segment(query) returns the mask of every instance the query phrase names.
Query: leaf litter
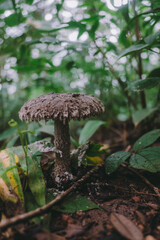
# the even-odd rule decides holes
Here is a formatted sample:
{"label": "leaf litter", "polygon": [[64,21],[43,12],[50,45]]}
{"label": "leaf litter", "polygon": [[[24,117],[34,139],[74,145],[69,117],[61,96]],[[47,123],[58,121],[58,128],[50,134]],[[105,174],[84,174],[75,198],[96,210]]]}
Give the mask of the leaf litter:
{"label": "leaf litter", "polygon": [[[148,185],[132,172],[122,166],[120,166],[117,171],[108,176],[105,174],[105,170],[102,168],[78,188],[75,193],[83,198],[87,199],[99,207],[86,211],[82,211],[76,208],[76,203],[72,204],[75,208],[67,212],[65,210],[65,205],[61,204],[61,211],[54,209],[46,216],[50,217],[48,228],[50,232],[47,232],[44,225],[36,225],[32,223],[32,231],[30,230],[18,231],[10,233],[9,238],[18,239],[26,238],[39,240],[44,238],[47,239],[62,239],[85,240],[112,239],[116,240],[121,239],[133,239],[132,234],[137,239],[159,239],[160,233],[159,200],[152,190]],[[151,173],[142,172],[156,187],[160,188],[160,184],[157,181],[159,173]],[[81,167],[76,174],[78,178],[87,172],[90,167]],[[0,211],[3,212],[4,206],[0,201]],[[7,239],[6,235],[0,236],[0,240]],[[47,172],[48,168],[42,169],[43,173]],[[118,224],[115,223],[115,215],[118,220]],[[45,164],[49,164],[48,159]],[[73,199],[72,194],[69,198]],[[45,181],[49,181],[49,177]]]}

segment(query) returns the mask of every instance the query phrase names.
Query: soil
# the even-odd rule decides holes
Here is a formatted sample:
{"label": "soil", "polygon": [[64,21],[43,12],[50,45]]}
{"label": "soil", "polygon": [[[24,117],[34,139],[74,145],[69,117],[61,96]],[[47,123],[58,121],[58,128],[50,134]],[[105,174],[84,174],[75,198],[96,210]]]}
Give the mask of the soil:
{"label": "soil", "polygon": [[[153,187],[154,186],[160,189],[160,174],[154,174],[143,171],[133,171],[125,166],[121,166],[118,170],[109,176],[105,175],[104,167],[102,167],[81,185],[79,187],[75,193],[85,196],[97,204],[98,204],[101,209],[97,209],[71,214],[61,213],[53,210],[50,214],[50,223],[47,225],[48,229],[45,228],[44,224],[35,224],[30,221],[31,223],[21,224],[11,229],[9,229],[1,235],[0,240],[9,239],[23,240],[27,239],[34,240],[63,240],[67,239],[78,240],[118,240],[129,239],[133,240],[134,238],[124,238],[125,234],[120,233],[111,220],[111,214],[116,213],[124,216],[129,220],[136,225],[138,229],[142,232],[143,238],[135,237],[135,240],[141,239],[150,240],[160,240],[160,198]],[[118,132],[111,136],[114,142],[110,143],[112,147],[116,141],[121,143],[114,148],[122,150],[126,144],[125,130],[121,136],[117,136]],[[132,232],[132,226],[126,222],[126,230]],[[145,182],[146,178],[152,185]],[[84,173],[88,171],[88,169],[83,169]],[[105,142],[103,143],[107,144],[109,143]]]}

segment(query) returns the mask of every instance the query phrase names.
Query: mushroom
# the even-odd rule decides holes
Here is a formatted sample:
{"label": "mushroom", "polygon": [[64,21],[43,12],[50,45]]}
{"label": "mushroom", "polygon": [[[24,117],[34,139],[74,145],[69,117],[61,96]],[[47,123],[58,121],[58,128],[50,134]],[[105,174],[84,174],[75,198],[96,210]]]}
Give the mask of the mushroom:
{"label": "mushroom", "polygon": [[78,120],[83,119],[101,114],[104,110],[104,107],[100,100],[95,97],[91,95],[87,95],[78,93],[50,93],[48,94],[42,95],[38,97],[26,102],[22,107],[19,112],[19,116],[21,120],[24,120],[28,122],[33,121],[37,121],[43,120],[47,121],[50,119],[54,120],[54,145],[62,154],[56,152],[56,158],[53,172],[54,178],[56,183],[64,183],[72,179],[73,177],[71,173],[70,154],[70,143],[69,122],[71,119]]}

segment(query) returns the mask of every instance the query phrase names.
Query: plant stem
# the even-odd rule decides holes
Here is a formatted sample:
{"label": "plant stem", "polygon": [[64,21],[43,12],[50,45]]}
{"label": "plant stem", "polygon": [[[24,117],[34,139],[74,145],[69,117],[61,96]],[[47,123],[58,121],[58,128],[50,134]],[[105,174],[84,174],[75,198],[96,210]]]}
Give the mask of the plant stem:
{"label": "plant stem", "polygon": [[[143,68],[142,63],[141,53],[139,52],[137,53],[138,61],[138,74],[140,79],[142,79]],[[139,42],[140,38],[140,30],[138,18],[135,18],[135,27],[136,41]],[[145,92],[143,91],[140,92],[141,105],[143,109],[146,108],[146,99]],[[133,8],[135,17],[137,16],[136,7],[136,0],[133,0]]]}
{"label": "plant stem", "polygon": [[25,155],[26,167],[27,177],[28,175],[28,158],[27,160],[28,156],[28,145],[26,140],[25,139],[25,143],[24,145],[23,137],[18,125],[17,124],[17,129],[20,139],[21,144]]}

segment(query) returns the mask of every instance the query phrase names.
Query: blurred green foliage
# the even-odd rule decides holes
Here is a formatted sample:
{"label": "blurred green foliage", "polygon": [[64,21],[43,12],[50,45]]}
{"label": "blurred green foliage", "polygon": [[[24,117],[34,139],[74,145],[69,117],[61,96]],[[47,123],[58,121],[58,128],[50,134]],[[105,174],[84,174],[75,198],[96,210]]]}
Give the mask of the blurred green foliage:
{"label": "blurred green foliage", "polygon": [[[153,109],[159,107],[160,91],[159,85],[160,79],[159,75],[160,69],[159,64],[160,30],[160,2],[156,0],[132,0],[127,3],[127,1],[106,0],[97,0],[93,1],[89,0],[48,0],[44,1],[40,0],[0,0],[0,133],[1,131],[0,140],[4,140],[8,136],[14,135],[14,128],[8,131],[8,121],[13,118],[18,121],[18,111],[25,101],[45,93],[52,92],[82,92],[95,95],[102,100],[106,108],[106,111],[102,120],[112,121],[114,119],[125,120],[132,116],[136,115],[136,119],[144,119],[140,111],[143,107],[144,117]],[[31,124],[30,130],[33,130],[33,124]],[[36,125],[35,129],[42,127]],[[39,137],[39,133],[37,133],[37,140]]]}

